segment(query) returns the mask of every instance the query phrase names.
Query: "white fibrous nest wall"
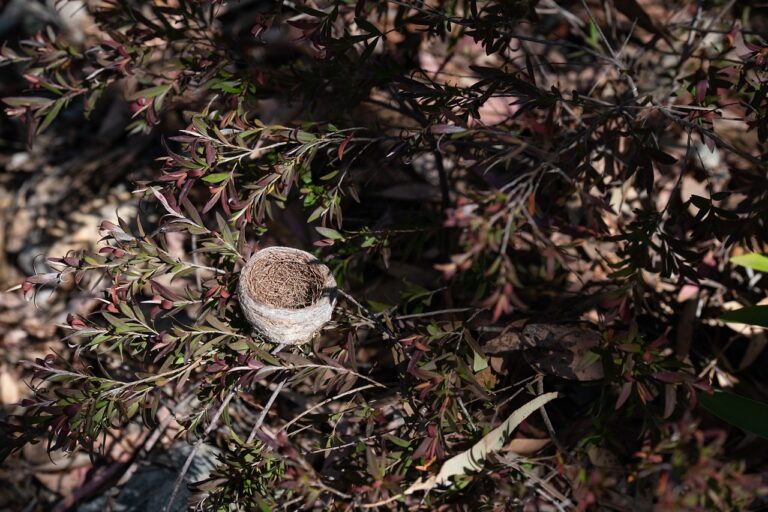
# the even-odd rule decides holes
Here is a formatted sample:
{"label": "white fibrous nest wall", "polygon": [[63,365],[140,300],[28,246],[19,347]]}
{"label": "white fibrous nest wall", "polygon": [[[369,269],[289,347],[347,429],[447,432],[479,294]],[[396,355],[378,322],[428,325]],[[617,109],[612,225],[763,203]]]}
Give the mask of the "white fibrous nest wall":
{"label": "white fibrous nest wall", "polygon": [[284,344],[306,344],[330,320],[336,300],[336,282],[328,267],[307,252],[287,247],[271,247],[260,250],[253,255],[242,270],[239,278],[238,293],[241,307],[249,323],[268,341]]}

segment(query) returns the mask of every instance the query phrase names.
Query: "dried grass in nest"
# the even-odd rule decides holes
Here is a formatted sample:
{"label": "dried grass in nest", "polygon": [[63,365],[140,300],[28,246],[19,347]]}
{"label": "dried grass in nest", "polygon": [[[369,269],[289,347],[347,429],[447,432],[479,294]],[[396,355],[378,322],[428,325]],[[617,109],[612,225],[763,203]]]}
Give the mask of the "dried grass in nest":
{"label": "dried grass in nest", "polygon": [[298,260],[294,257],[282,254],[278,254],[272,257],[260,260],[252,268],[248,277],[253,299],[261,303],[276,308],[296,309],[308,307],[319,299],[323,292],[325,277],[319,266],[315,263]]}
{"label": "dried grass in nest", "polygon": [[288,247],[269,247],[255,253],[244,267],[239,278],[238,293],[241,308],[250,324],[265,338],[272,342],[284,344],[299,344],[308,342],[331,318],[336,300],[336,283],[330,270],[309,253]]}

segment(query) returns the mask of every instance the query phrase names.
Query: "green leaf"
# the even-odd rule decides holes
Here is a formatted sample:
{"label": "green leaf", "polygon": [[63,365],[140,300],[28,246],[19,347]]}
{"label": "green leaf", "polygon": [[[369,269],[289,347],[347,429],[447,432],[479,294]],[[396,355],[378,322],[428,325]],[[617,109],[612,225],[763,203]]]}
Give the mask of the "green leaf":
{"label": "green leaf", "polygon": [[330,239],[335,240],[343,240],[344,236],[336,230],[331,228],[319,227],[314,228],[323,236]]}
{"label": "green leaf", "polygon": [[302,143],[310,143],[314,142],[318,140],[316,136],[312,133],[301,130],[299,130],[296,136],[298,141]]}
{"label": "green leaf", "polygon": [[731,263],[750,268],[763,272],[768,272],[768,256],[756,253],[751,253],[734,257],[730,259]]}
{"label": "green leaf", "polygon": [[391,434],[387,434],[383,437],[397,446],[401,448],[408,448],[411,444],[411,442],[407,440],[399,438]]}
{"label": "green leaf", "polygon": [[12,107],[35,107],[40,108],[48,106],[54,102],[52,99],[40,97],[7,97],[2,99],[4,103]]}
{"label": "green leaf", "polygon": [[138,410],[139,405],[139,401],[135,400],[127,407],[126,412],[126,419],[130,419],[131,418],[135,415]]}
{"label": "green leaf", "polygon": [[336,170],[325,175],[320,178],[321,180],[326,181],[330,180],[336,176],[339,172],[340,171]]}
{"label": "green leaf", "polygon": [[727,391],[715,390],[714,394],[710,395],[702,392],[698,394],[699,401],[704,409],[730,424],[761,437],[768,439],[768,404],[747,398]]}
{"label": "green leaf", "polygon": [[473,352],[473,372],[477,373],[487,368],[488,366],[488,362],[486,358],[481,355],[477,352]]}
{"label": "green leaf", "polygon": [[768,306],[764,305],[752,306],[724,313],[720,318],[722,321],[732,323],[741,323],[749,325],[764,327],[768,327]]}
{"label": "green leaf", "polygon": [[105,312],[102,312],[102,316],[113,326],[117,328],[123,327],[125,325],[125,321],[122,320],[117,317]]}
{"label": "green leaf", "polygon": [[198,133],[204,136],[207,136],[207,126],[204,119],[200,116],[195,116],[192,120],[193,126],[197,129]]}
{"label": "green leaf", "polygon": [[368,300],[367,302],[372,312],[377,313],[387,311],[392,307],[390,305],[372,300]]}
{"label": "green leaf", "polygon": [[230,177],[230,173],[226,172],[221,173],[212,173],[202,177],[203,181],[210,183],[219,183],[224,181]]}
{"label": "green leaf", "polygon": [[313,212],[308,219],[307,222],[311,223],[312,222],[316,220],[322,215],[324,211],[324,207],[320,206],[313,211]]}
{"label": "green leaf", "polygon": [[167,84],[149,88],[144,90],[138,91],[128,97],[128,100],[134,101],[142,97],[148,99],[156,97],[162,95],[166,94],[171,88],[171,84]]}
{"label": "green leaf", "polygon": [[55,102],[52,108],[48,112],[44,119],[37,130],[37,134],[41,133],[53,122],[60,112],[62,108],[66,102],[66,99],[62,98]]}

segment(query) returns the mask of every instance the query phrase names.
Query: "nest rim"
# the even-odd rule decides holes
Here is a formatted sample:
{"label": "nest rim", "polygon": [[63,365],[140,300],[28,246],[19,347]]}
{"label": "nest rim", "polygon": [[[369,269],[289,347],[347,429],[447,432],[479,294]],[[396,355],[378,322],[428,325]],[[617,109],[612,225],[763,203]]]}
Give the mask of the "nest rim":
{"label": "nest rim", "polygon": [[[249,301],[261,309],[274,311],[275,313],[294,314],[324,307],[326,303],[335,303],[336,282],[329,268],[310,253],[294,248],[278,246],[262,248],[252,255],[242,270],[239,286],[241,295],[246,295]],[[258,289],[254,285],[254,270],[263,270],[258,267],[270,259],[279,264],[288,261],[292,263],[315,267],[309,272],[313,274],[314,283],[308,283],[316,287],[311,300],[306,302],[302,305],[291,307],[275,304],[264,300]]]}

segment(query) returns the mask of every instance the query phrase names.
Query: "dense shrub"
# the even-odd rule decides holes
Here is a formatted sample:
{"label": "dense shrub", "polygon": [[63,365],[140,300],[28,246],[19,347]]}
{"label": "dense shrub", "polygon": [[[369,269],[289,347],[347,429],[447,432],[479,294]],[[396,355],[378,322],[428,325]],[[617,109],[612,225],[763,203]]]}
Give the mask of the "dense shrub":
{"label": "dense shrub", "polygon": [[[162,149],[156,179],[136,185],[146,214],[102,224],[103,246],[95,253],[73,253],[49,260],[51,271],[28,277],[22,288],[31,299],[40,288],[89,290],[95,298],[91,315],[68,318],[70,351],[30,363],[36,390],[23,415],[6,421],[6,453],[43,438],[51,450],[96,450],[105,431],[137,422],[156,430],[171,410],[191,443],[207,442],[220,447],[220,466],[195,488],[195,504],[205,509],[377,506],[406,508],[540,506],[741,508],[765,495],[764,461],[725,459],[734,442],[766,444],[733,428],[730,439],[699,426],[700,420],[725,429],[697,406],[697,395],[742,380],[741,393],[760,399],[764,353],[742,361],[744,335],[717,320],[729,300],[751,305],[765,297],[766,281],[750,269],[730,265],[729,256],[766,249],[768,213],[765,150],[768,133],[768,45],[750,29],[763,15],[751,2],[566,2],[514,0],[416,2],[107,0],[84,3],[95,26],[84,42],[72,42],[52,28],[2,48],[2,63],[24,75],[29,93],[4,99],[8,114],[27,127],[31,146],[65,112],[93,115],[103,94],[123,94],[132,111],[127,137],[150,134]],[[276,244],[310,248],[333,269],[342,295],[332,323],[310,345],[278,349],[249,330],[235,296],[238,271],[257,248]],[[445,460],[469,448],[533,396],[555,390],[562,396],[521,425],[521,440],[552,437],[553,444],[527,452],[513,444],[470,471],[425,492],[410,486],[437,473]],[[529,324],[547,324],[541,336]]]}

